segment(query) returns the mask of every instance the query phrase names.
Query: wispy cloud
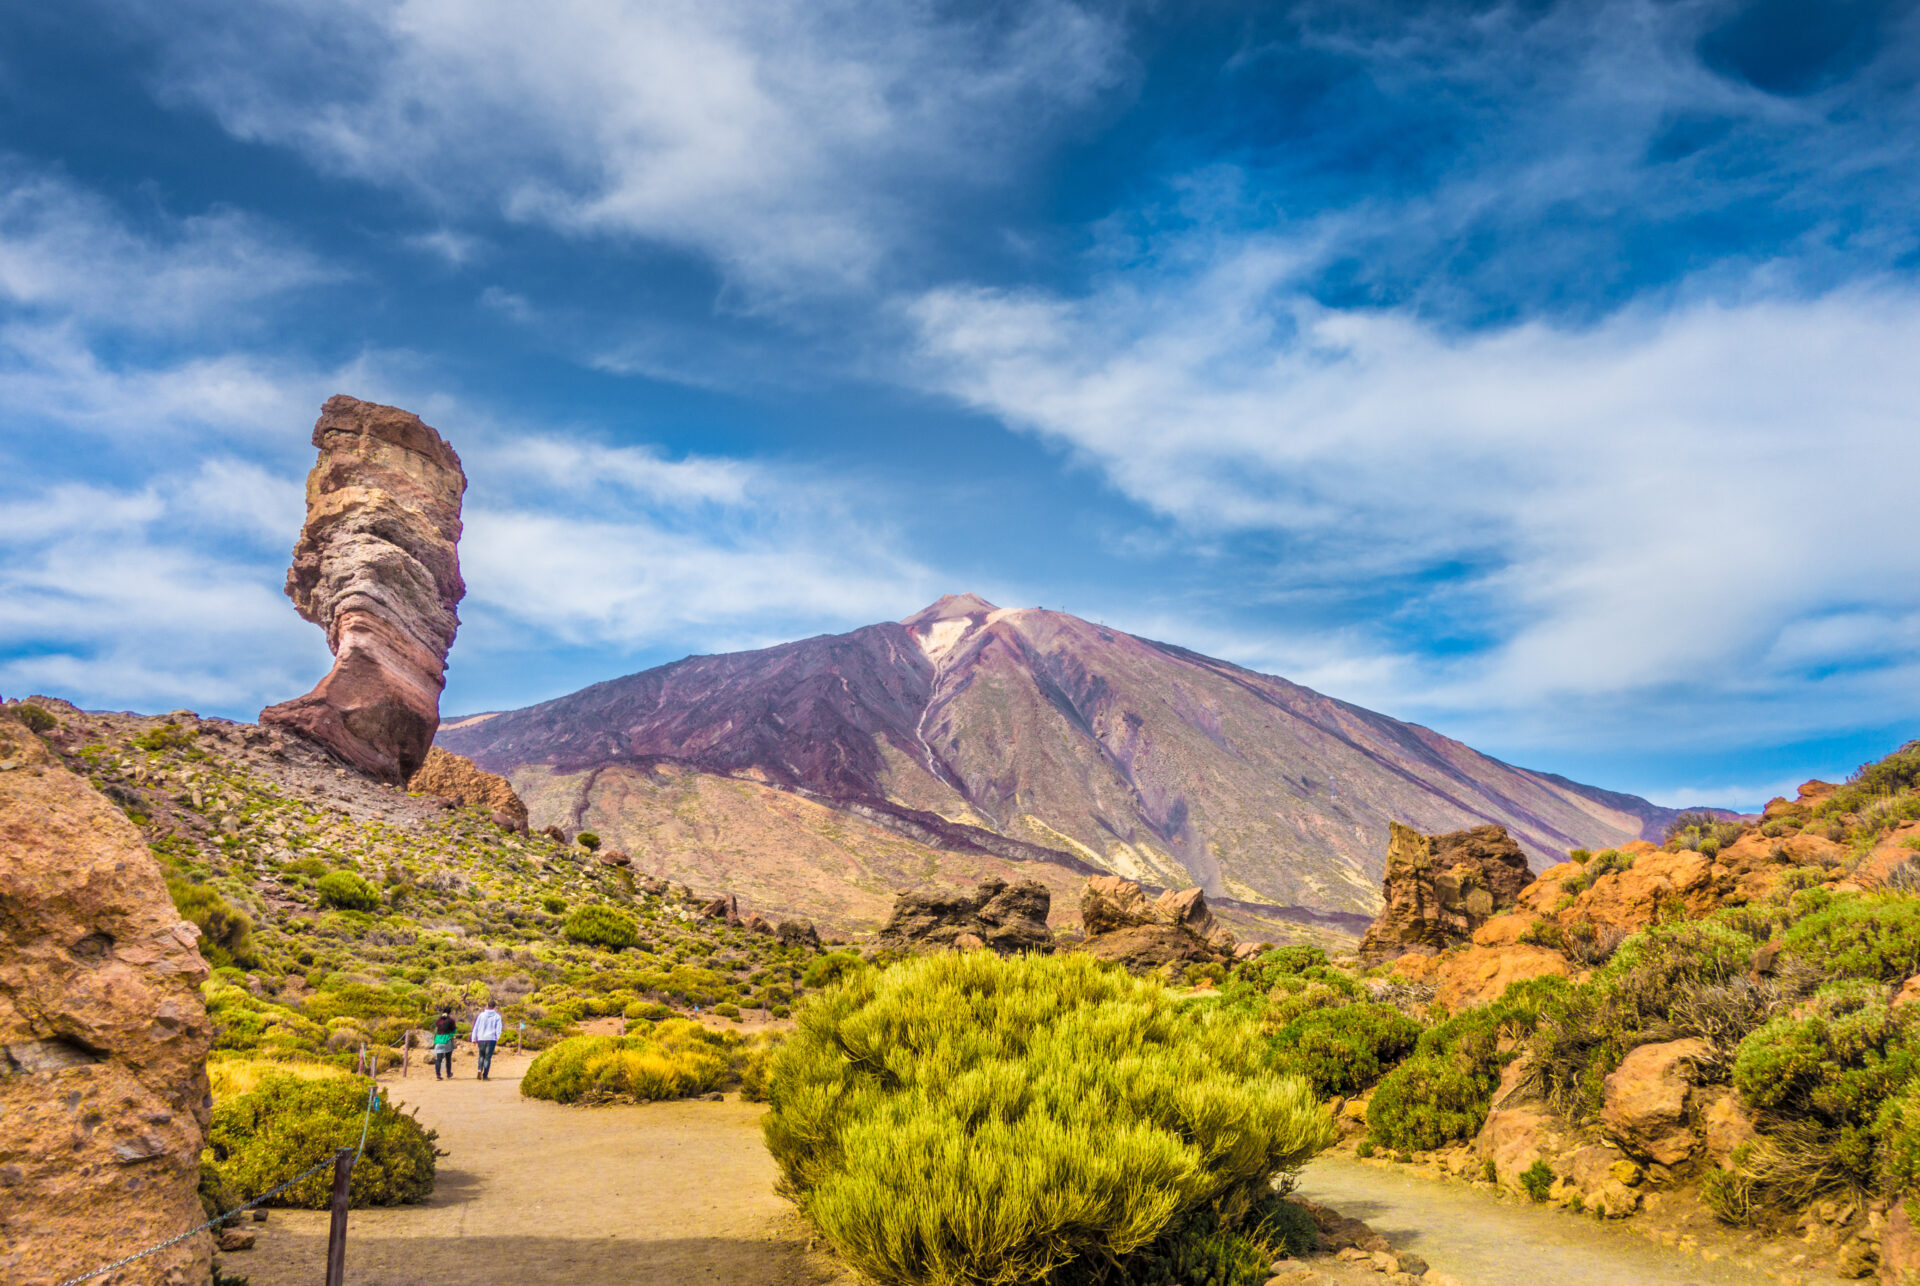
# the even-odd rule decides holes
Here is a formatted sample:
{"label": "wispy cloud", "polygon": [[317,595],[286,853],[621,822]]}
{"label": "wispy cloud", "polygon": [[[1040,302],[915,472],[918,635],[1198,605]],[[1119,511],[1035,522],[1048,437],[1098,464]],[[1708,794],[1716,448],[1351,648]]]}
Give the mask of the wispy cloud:
{"label": "wispy cloud", "polygon": [[[1290,255],[1258,243],[1232,247],[1189,277],[1144,282],[1120,275],[1081,299],[975,290],[935,292],[912,308],[931,378],[967,402],[1083,455],[1129,495],[1196,531],[1284,530],[1301,578],[1425,574],[1445,580],[1436,590],[1481,618],[1498,642],[1464,659],[1430,655],[1400,699],[1432,709],[1509,710],[1688,686],[1732,692],[1806,682],[1810,666],[1885,655],[1920,601],[1920,551],[1901,537],[1903,480],[1920,462],[1909,414],[1920,386],[1910,355],[1920,343],[1920,297],[1892,284],[1806,298],[1696,299],[1625,310],[1590,328],[1536,324],[1451,336],[1407,313],[1327,309],[1289,289]],[[1852,709],[1805,713],[1813,721],[1857,716]]]}
{"label": "wispy cloud", "polygon": [[167,49],[163,85],[175,99],[203,104],[237,137],[292,146],[328,170],[403,188],[446,210],[475,207],[572,232],[638,236],[711,256],[734,280],[758,291],[827,286],[865,278],[895,247],[904,226],[937,214],[938,191],[1000,181],[1007,166],[1056,120],[1114,81],[1120,50],[1115,26],[1067,0],[1053,0],[968,15],[939,6],[847,0],[797,6],[773,0],[628,6],[573,0],[531,8],[501,0],[451,4],[425,0],[280,0],[257,6],[205,2],[175,9],[154,33]]}

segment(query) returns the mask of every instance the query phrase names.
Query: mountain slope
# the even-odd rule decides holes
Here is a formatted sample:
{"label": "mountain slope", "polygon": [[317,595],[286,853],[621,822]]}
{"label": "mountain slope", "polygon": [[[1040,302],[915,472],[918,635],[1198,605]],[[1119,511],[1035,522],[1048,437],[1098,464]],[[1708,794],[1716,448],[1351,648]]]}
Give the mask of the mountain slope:
{"label": "mountain slope", "polygon": [[538,705],[443,725],[440,744],[514,780],[579,774],[616,765],[644,775],[667,763],[804,793],[896,829],[935,828],[937,844],[1068,863],[1254,902],[1363,913],[1374,909],[1389,820],[1434,832],[1498,821],[1540,861],[1577,847],[1609,847],[1660,829],[1674,814],[1644,801],[1508,765],[1435,733],[1212,658],[1045,610],[1007,610],[970,595],[950,596],[905,620],[751,652],[686,659]]}

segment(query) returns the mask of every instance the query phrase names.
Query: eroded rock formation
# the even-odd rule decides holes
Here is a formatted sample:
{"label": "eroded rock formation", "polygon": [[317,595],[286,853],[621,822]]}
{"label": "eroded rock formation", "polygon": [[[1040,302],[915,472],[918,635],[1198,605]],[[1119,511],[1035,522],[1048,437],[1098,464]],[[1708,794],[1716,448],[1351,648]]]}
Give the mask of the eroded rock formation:
{"label": "eroded rock formation", "polygon": [[[164,1240],[204,1220],[196,1191],[207,1120],[209,1021],[197,987],[208,973],[196,946],[198,930],[178,916],[153,857],[122,812],[59,761],[34,734],[10,717],[0,717],[0,1139],[0,1281],[48,1286]],[[208,1276],[212,1241],[203,1234],[123,1269],[113,1279],[129,1286],[202,1286]]]}
{"label": "eroded rock formation", "polygon": [[303,617],[324,628],[336,663],[312,693],[262,711],[261,722],[285,726],[322,745],[353,766],[384,780],[403,783],[423,767],[438,724],[445,660],[458,626],[456,608],[465,591],[457,558],[461,502],[466,482],[458,457],[438,433],[407,411],[335,395],[324,406],[312,437],[320,456],[307,481],[307,513],[285,589]]}
{"label": "eroded rock formation", "polygon": [[1215,920],[1201,889],[1169,890],[1150,900],[1141,885],[1114,875],[1090,878],[1081,898],[1082,923],[1088,936],[1083,948],[1099,958],[1116,961],[1137,972],[1175,962],[1225,961],[1236,954],[1235,937]]}
{"label": "eroded rock formation", "polygon": [[1397,822],[1391,824],[1384,884],[1385,906],[1359,948],[1362,959],[1373,963],[1412,951],[1436,952],[1470,937],[1481,925],[1512,905],[1533,878],[1525,854],[1502,826],[1488,825],[1441,835],[1425,835]]}
{"label": "eroded rock formation", "polygon": [[880,947],[907,950],[962,946],[960,939],[970,934],[979,945],[1004,954],[1019,951],[1049,951],[1053,940],[1046,923],[1052,898],[1044,885],[1029,880],[1010,885],[999,879],[983,881],[973,893],[913,892],[898,894],[891,916],[878,937]]}
{"label": "eroded rock formation", "polygon": [[[497,824],[507,829],[525,833],[528,825],[528,810],[505,777],[481,770],[468,759],[433,745],[428,751],[424,764],[408,779],[407,788],[410,792],[430,794],[488,812]],[[612,862],[614,854],[609,853],[603,859],[611,864],[624,865],[626,861]]]}

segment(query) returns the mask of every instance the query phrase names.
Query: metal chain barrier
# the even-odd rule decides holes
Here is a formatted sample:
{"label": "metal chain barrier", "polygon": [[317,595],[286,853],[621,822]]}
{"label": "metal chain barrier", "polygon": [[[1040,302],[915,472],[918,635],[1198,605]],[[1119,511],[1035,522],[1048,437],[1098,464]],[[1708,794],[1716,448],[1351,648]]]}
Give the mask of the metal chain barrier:
{"label": "metal chain barrier", "polygon": [[[236,1216],[284,1192],[321,1170],[334,1164],[336,1155],[330,1153],[327,1158],[265,1193],[211,1220],[142,1251],[81,1275],[67,1279],[58,1286],[74,1286],[112,1272],[178,1244],[198,1234],[230,1221]],[[370,1085],[359,1145],[355,1153],[356,1161],[363,1155],[370,1124],[371,1114],[378,1097],[378,1084]]]}

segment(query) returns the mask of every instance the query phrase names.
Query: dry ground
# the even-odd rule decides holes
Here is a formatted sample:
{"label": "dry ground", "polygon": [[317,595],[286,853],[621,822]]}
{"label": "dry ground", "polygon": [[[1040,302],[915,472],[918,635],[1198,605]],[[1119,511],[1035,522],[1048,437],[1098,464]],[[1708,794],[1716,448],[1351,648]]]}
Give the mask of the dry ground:
{"label": "dry ground", "polygon": [[[762,1145],[758,1123],[764,1107],[739,1101],[662,1103],[641,1107],[571,1108],[519,1097],[519,1076],[531,1059],[502,1053],[488,1082],[473,1080],[471,1056],[459,1060],[456,1080],[438,1083],[416,1066],[410,1079],[392,1081],[394,1097],[440,1133],[442,1157],[435,1193],[423,1206],[353,1211],[349,1226],[346,1281],[352,1286],[702,1286],[824,1286],[844,1280],[826,1255],[809,1252],[806,1230],[789,1203],[774,1194],[775,1167]],[[321,1212],[275,1210],[267,1223],[244,1225],[260,1235],[255,1250],[222,1256],[222,1270],[248,1277],[252,1286],[315,1286],[322,1278],[328,1217]]]}

